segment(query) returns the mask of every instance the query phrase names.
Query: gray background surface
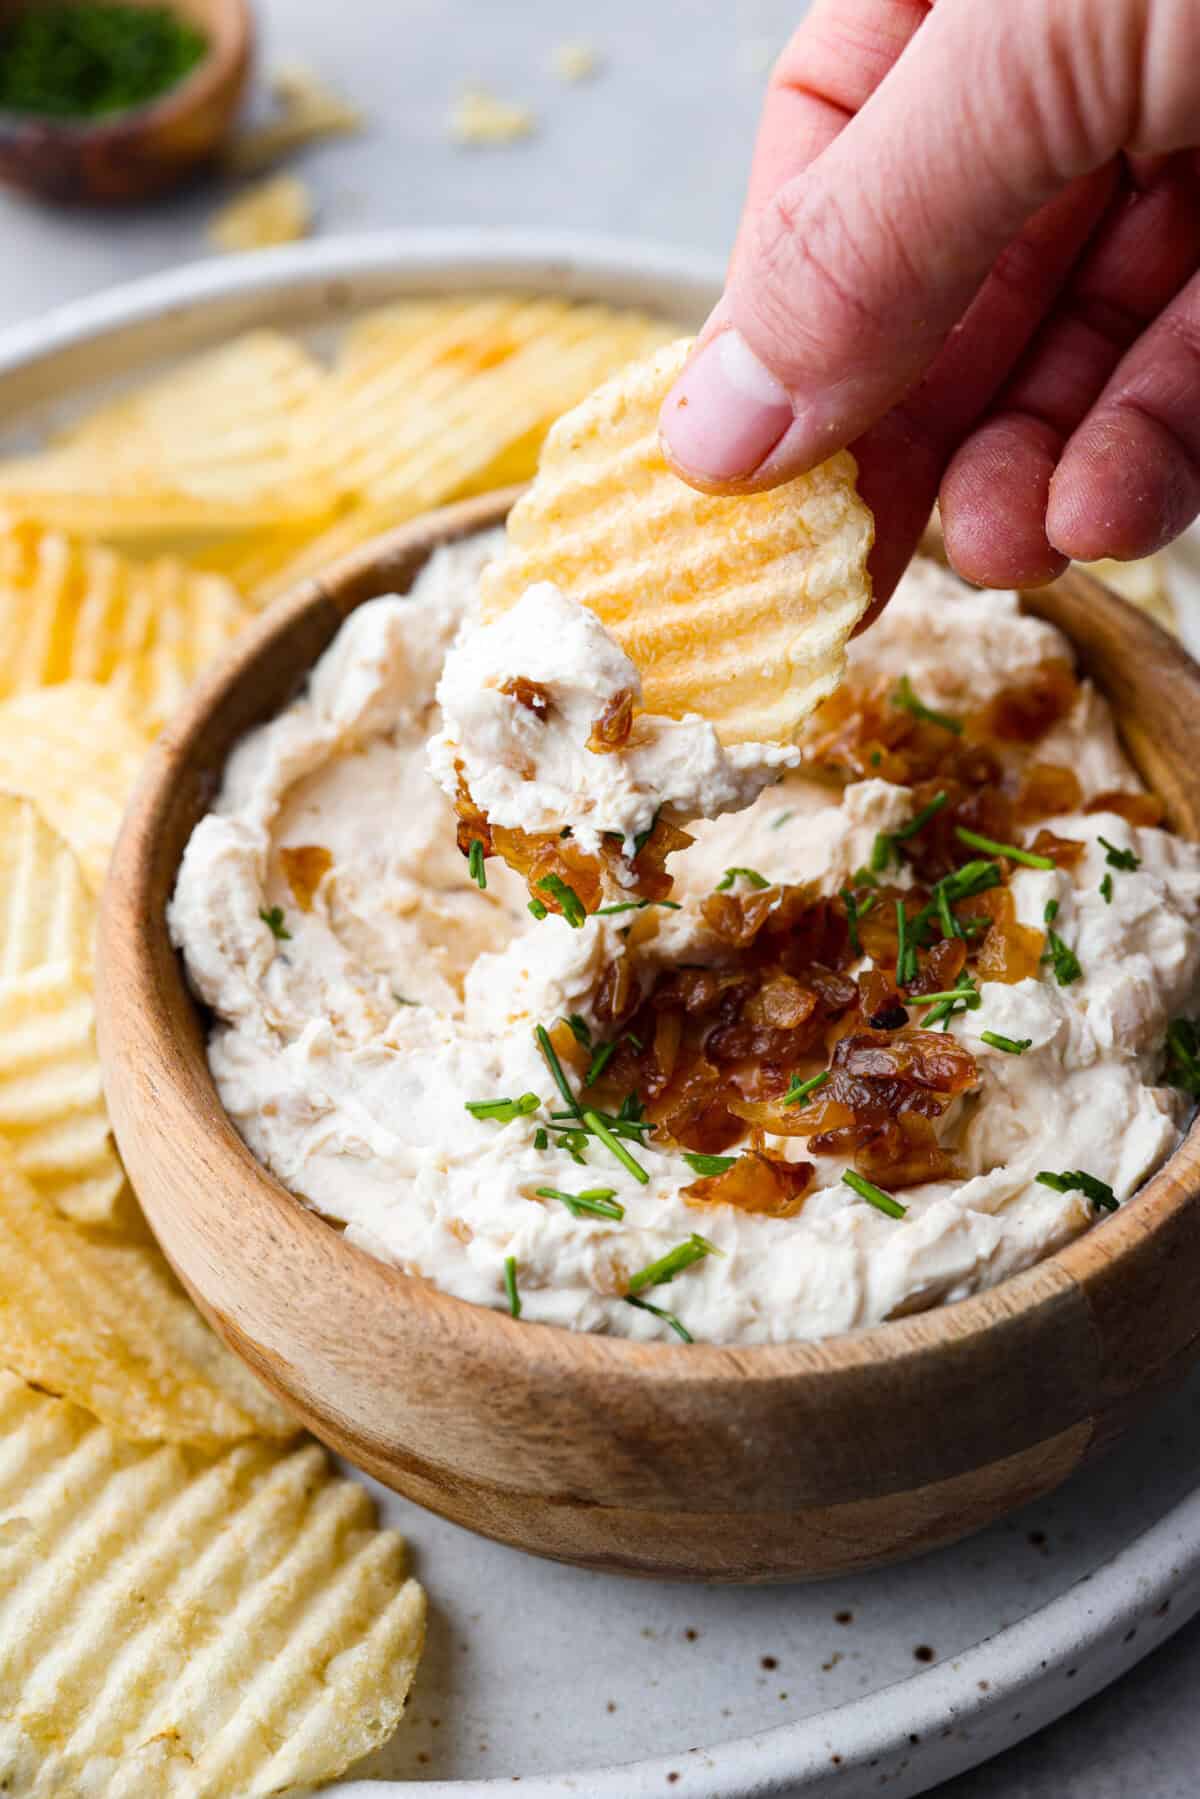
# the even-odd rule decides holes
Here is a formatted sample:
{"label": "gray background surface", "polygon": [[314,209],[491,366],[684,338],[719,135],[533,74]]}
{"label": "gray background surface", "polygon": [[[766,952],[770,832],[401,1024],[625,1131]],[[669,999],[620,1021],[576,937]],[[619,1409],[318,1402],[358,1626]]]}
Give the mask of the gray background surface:
{"label": "gray background surface", "polygon": [[[263,60],[293,55],[313,62],[370,116],[368,136],[310,150],[297,162],[317,195],[322,233],[382,226],[469,225],[559,227],[642,236],[723,254],[734,229],[766,64],[804,9],[799,0],[494,0],[263,0]],[[1117,1686],[1032,1740],[938,1790],[949,1799],[1196,1799],[1200,1753],[1200,1625],[1197,1621]],[[170,204],[131,217],[107,219],[45,214],[0,197],[0,325],[34,317],[56,302],[205,255],[204,222],[217,197],[208,186]],[[466,151],[449,142],[444,121],[457,89],[473,79],[536,109],[540,129],[527,143]],[[565,86],[548,69],[553,45],[584,39],[604,53],[604,68],[590,83]]]}

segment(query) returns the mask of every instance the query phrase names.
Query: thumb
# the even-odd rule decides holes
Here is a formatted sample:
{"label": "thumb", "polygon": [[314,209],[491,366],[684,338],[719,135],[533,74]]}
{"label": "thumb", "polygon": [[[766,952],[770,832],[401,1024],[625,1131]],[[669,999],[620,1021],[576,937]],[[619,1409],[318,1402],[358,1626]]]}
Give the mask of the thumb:
{"label": "thumb", "polygon": [[872,426],[918,380],[1022,223],[1068,180],[1108,161],[1135,117],[1140,58],[1134,25],[1145,31],[1153,0],[940,0],[874,93],[810,167],[785,183],[741,233],[725,294],[698,348],[664,404],[661,423],[665,450],[682,476],[705,488],[768,487],[813,465]]}

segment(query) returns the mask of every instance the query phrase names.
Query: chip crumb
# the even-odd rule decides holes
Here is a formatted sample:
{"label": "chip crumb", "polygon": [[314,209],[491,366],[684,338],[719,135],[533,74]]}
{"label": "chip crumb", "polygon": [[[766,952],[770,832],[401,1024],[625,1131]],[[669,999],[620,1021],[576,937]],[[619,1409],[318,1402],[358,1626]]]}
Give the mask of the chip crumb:
{"label": "chip crumb", "polygon": [[223,159],[229,172],[244,176],[260,174],[308,143],[331,137],[357,135],[365,128],[365,114],[333,90],[310,65],[297,60],[280,64],[269,77],[269,88],[277,110],[261,122],[250,124],[237,134]]}
{"label": "chip crumb", "polygon": [[298,177],[287,174],[269,178],[250,187],[220,208],[209,220],[207,234],[214,247],[227,252],[244,252],[297,241],[310,234],[315,216],[311,190]]}
{"label": "chip crumb", "polygon": [[450,135],[456,142],[468,146],[491,146],[508,144],[532,136],[538,122],[532,108],[504,100],[482,85],[472,85],[463,88],[452,108],[449,120]]}
{"label": "chip crumb", "polygon": [[593,79],[602,66],[602,57],[594,46],[585,42],[563,42],[553,47],[550,56],[551,71],[565,83],[577,83]]}

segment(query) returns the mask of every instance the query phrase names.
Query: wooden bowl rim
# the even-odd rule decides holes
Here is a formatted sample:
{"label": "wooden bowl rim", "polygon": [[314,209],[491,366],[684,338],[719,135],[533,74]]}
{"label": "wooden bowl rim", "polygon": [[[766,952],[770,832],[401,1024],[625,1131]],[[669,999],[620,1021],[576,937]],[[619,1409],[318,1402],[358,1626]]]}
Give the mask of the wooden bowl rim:
{"label": "wooden bowl rim", "polygon": [[[98,995],[101,1058],[104,1065],[151,1052],[157,1068],[170,1072],[154,1100],[181,1128],[203,1134],[206,1181],[218,1179],[253,1196],[282,1232],[320,1234],[320,1246],[344,1257],[347,1281],[373,1286],[390,1302],[421,1311],[440,1337],[470,1324],[476,1347],[482,1333],[492,1333],[499,1363],[517,1359],[526,1366],[700,1386],[750,1378],[765,1383],[894,1366],[978,1337],[1015,1315],[1055,1306],[1067,1285],[1085,1287],[1177,1214],[1200,1199],[1200,1113],[1171,1157],[1126,1204],[1032,1267],[964,1299],[823,1338],[756,1344],[650,1342],[512,1319],[504,1312],[459,1298],[351,1244],[339,1228],[305,1206],[254,1157],[222,1107],[201,1045],[179,1043],[155,974],[156,953],[166,937],[165,914],[142,904],[153,878],[155,829],[171,811],[178,775],[206,721],[260,655],[332,606],[337,621],[388,586],[364,591],[377,564],[425,548],[412,578],[435,548],[500,524],[521,489],[515,487],[444,507],[371,540],[279,599],[239,638],[217,667],[198,683],[179,714],[154,743],[127,809],[102,899],[98,952],[103,965],[108,940],[119,938],[140,990],[132,1011],[127,995],[118,1001],[101,978]],[[1176,660],[1200,707],[1200,669],[1176,639],[1092,577],[1074,570],[1062,581],[1090,605],[1106,608],[1129,638]],[[181,958],[167,943],[167,961],[188,1004],[201,1017],[183,976]],[[171,1049],[180,1052],[179,1073],[171,1071]],[[219,1297],[205,1292],[206,1304],[218,1308]]]}
{"label": "wooden bowl rim", "polygon": [[[99,120],[76,120],[0,108],[0,134],[14,136],[33,133],[42,143],[56,142],[76,148],[100,142],[115,144],[127,134],[141,135],[147,128],[177,120],[208,105],[244,58],[247,64],[254,37],[254,20],[250,0],[217,0],[213,20],[208,26],[209,49],[189,74],[160,94],[140,104]],[[175,12],[186,12],[175,0],[157,0]],[[19,0],[13,11],[23,10],[32,0]]]}

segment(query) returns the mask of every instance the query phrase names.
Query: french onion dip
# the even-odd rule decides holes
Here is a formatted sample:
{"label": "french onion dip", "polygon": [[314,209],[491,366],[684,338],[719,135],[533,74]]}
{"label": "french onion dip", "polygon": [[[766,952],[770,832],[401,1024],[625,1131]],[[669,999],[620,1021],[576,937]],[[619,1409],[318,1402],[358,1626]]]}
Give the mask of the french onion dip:
{"label": "french onion dip", "polygon": [[[637,1337],[744,1343],[819,1337],[959,1299],[1042,1259],[1129,1198],[1178,1145],[1200,1078],[1191,1014],[1200,977],[1200,849],[1169,834],[1120,749],[1105,701],[1075,673],[1067,640],[1004,593],[971,591],[929,562],[915,563],[879,621],[851,645],[847,681],[812,720],[790,768],[728,754],[701,720],[638,724],[636,677],[597,622],[556,590],[532,590],[491,646],[507,677],[466,723],[489,805],[562,847],[545,902],[483,845],[429,769],[454,791],[461,722],[442,719],[437,687],[493,537],[438,551],[409,596],[375,599],[350,616],[295,703],[239,744],[215,805],[189,840],[168,917],[195,990],[212,1011],[209,1061],[223,1104],[254,1153],[290,1190],[367,1250],[459,1296],[530,1320]],[[676,817],[652,884],[618,877],[581,904],[571,874],[610,843],[629,867],[667,811]],[[628,689],[634,740],[588,750],[579,732]],[[479,631],[464,635],[446,686],[468,698],[479,686]],[[574,806],[581,836],[547,831]]]}

